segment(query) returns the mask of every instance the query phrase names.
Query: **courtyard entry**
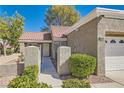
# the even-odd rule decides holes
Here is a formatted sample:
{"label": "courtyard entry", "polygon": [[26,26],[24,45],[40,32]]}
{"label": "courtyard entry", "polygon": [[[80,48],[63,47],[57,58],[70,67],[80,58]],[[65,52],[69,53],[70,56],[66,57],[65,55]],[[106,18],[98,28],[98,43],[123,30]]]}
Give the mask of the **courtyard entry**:
{"label": "courtyard entry", "polygon": [[51,85],[53,86],[51,87],[61,87],[62,82],[60,78],[59,77],[58,72],[57,74],[56,69],[52,62],[53,61],[49,58],[51,57],[42,57],[41,72],[40,70],[41,73],[39,75],[39,82],[43,82],[48,84]]}
{"label": "courtyard entry", "polygon": [[50,55],[50,44],[48,43],[43,43],[43,51],[42,49],[43,53],[42,51],[43,54],[41,54],[45,57],[51,56]]}

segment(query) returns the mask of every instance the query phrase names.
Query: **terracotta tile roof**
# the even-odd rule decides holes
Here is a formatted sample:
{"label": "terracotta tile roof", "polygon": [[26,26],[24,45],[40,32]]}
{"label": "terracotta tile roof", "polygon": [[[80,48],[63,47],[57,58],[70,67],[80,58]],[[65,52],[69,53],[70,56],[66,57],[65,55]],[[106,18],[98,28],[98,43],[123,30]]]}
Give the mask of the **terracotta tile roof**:
{"label": "terracotta tile roof", "polygon": [[47,40],[51,40],[51,33],[49,32],[24,32],[19,39],[20,40],[37,40],[35,41],[39,40],[37,41]]}
{"label": "terracotta tile roof", "polygon": [[53,26],[52,24],[51,29],[51,30],[53,37],[62,37],[66,36],[69,32],[68,29],[70,28],[67,26]]}

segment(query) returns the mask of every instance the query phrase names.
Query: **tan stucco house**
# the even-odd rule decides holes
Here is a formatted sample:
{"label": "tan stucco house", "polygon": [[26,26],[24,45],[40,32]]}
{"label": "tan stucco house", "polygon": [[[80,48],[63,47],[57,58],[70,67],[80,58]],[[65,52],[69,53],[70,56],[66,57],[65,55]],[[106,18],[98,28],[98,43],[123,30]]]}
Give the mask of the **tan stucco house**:
{"label": "tan stucco house", "polygon": [[124,57],[124,12],[123,10],[119,10],[100,8],[96,8],[87,15],[82,18],[76,23],[73,26],[69,27],[55,26],[51,26],[51,31],[49,32],[27,32],[23,33],[19,40],[20,44],[20,52],[23,52],[24,54],[24,48],[27,46],[35,45],[39,47],[41,51],[41,55],[44,56],[50,56],[56,60],[56,52],[58,47],[61,46],[70,46],[71,48],[72,53],[84,53],[92,55],[96,57],[97,59],[97,75],[101,75],[104,76],[106,71],[111,70],[117,70],[124,69],[124,61],[123,63]]}

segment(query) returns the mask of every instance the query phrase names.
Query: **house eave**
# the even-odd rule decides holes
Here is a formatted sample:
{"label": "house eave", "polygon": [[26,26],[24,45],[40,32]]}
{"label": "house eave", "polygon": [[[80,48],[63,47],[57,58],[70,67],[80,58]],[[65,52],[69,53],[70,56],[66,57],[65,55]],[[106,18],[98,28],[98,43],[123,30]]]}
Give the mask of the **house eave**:
{"label": "house eave", "polygon": [[28,43],[26,42],[31,43],[52,43],[52,40],[19,40],[19,43]]}
{"label": "house eave", "polygon": [[78,31],[78,28],[83,25],[96,18],[97,17],[101,17],[99,16],[104,15],[106,17],[115,18],[124,19],[124,10],[109,9],[105,8],[100,8],[98,7],[96,8],[92,11],[86,16],[82,18],[72,26],[70,27],[69,31],[70,33],[69,34],[73,32],[74,31]]}
{"label": "house eave", "polygon": [[53,41],[67,41],[67,38],[65,38],[55,37],[54,36]]}

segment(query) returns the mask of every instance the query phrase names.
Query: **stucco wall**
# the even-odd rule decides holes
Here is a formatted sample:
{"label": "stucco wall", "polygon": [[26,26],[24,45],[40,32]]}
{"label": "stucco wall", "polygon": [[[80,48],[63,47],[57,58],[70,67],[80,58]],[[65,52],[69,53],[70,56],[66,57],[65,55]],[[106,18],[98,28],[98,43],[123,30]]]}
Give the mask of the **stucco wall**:
{"label": "stucco wall", "polygon": [[95,56],[97,56],[97,23],[98,19],[96,19],[98,18],[94,19],[86,24],[82,26],[76,31],[71,32],[68,36],[68,45],[71,46],[72,53],[84,53],[89,54]]}
{"label": "stucco wall", "polygon": [[124,32],[124,19],[115,18],[111,18],[107,17],[109,18],[102,18],[100,22],[99,23],[99,27],[100,25],[103,30],[104,28],[104,31],[115,32]]}
{"label": "stucco wall", "polygon": [[22,74],[24,67],[24,63],[20,63],[16,64],[18,63],[14,63],[12,64],[8,64],[0,65],[0,76],[7,76],[18,75]]}
{"label": "stucco wall", "polygon": [[97,61],[97,67],[96,74],[99,75],[104,76],[105,74],[105,54],[104,39],[102,39],[105,35],[104,28],[103,24],[100,24],[104,22],[102,20],[101,22],[101,17],[98,17],[83,25],[79,28],[78,29],[78,30],[73,32],[68,35],[68,45],[71,46],[72,52],[73,53],[85,53],[96,57]]}
{"label": "stucco wall", "polygon": [[52,59],[53,57],[56,61],[57,60],[56,55],[57,57],[57,50],[59,46],[67,46],[67,41],[53,41],[52,44]]}

